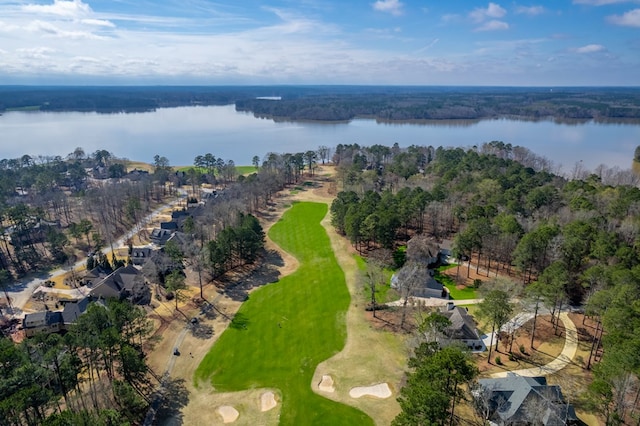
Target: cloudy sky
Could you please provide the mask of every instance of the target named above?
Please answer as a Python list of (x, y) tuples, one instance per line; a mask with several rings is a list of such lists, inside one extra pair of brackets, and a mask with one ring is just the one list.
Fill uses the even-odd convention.
[(523, 2), (516, 0), (490, 2), (459, 0), (382, 0), (372, 1), (350, 0), (171, 0), (159, 1), (137, 0), (0, 0), (0, 84), (359, 84), (559, 86), (564, 85), (640, 85), (640, 0), (558, 0)]

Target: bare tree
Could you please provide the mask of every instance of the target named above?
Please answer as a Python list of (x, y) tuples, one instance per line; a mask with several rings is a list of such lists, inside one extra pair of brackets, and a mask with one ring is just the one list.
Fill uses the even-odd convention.
[(377, 319), (376, 313), (377, 303), (376, 294), (380, 286), (385, 284), (385, 277), (382, 265), (376, 261), (367, 261), (366, 268), (363, 274), (365, 288), (370, 296), (370, 305), (373, 313), (373, 317)]
[(417, 289), (428, 277), (427, 265), (413, 260), (406, 263), (399, 271), (394, 279), (397, 288), (401, 296), (402, 301), (402, 315), (400, 325), (400, 327), (404, 327), (409, 306), (409, 301), (415, 289)]

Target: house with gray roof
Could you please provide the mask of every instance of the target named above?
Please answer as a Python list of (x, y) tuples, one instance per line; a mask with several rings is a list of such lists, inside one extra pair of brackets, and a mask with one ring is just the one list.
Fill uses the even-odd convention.
[[(411, 287), (410, 297), (429, 298), (439, 298), (448, 299), (448, 293), (442, 284), (435, 279), (433, 270), (428, 269), (424, 275), (424, 279), (412, 288)], [(405, 278), (402, 269), (398, 273), (393, 275), (391, 279), (391, 288), (399, 288), (401, 285), (401, 280)]]
[(141, 272), (137, 268), (132, 265), (128, 265), (119, 268), (105, 278), (91, 289), (90, 293), (93, 298), (106, 300), (111, 298), (122, 299), (127, 299), (133, 303), (140, 303), (145, 301), (149, 291), (148, 287)]
[(27, 314), (23, 321), (23, 327), (26, 337), (31, 337), (39, 333), (51, 334), (69, 330), (70, 326), (74, 324), (77, 320), (87, 309), (92, 300), (88, 296), (79, 300), (66, 302), (62, 311), (50, 311), (48, 310)]
[(449, 302), (443, 308), (442, 306), (440, 313), (450, 321), (451, 325), (444, 330), (444, 334), (450, 339), (462, 343), (471, 350), (481, 351), (485, 349), (483, 342), (477, 330), (475, 322), (473, 318), (465, 307), (456, 307), (453, 302)]
[(153, 250), (149, 247), (133, 247), (130, 255), (131, 261), (133, 265), (142, 266), (151, 256)]
[(473, 392), (477, 410), (492, 424), (499, 425), (526, 425), (541, 424), (547, 426), (571, 425), (579, 423), (574, 407), (564, 399), (559, 385), (548, 385), (545, 377), (525, 377), (510, 373), (506, 377), (493, 379), (479, 379), (479, 385)]
[(47, 334), (60, 332), (62, 328), (62, 312), (45, 310), (38, 312), (26, 314), (23, 320), (23, 327), (26, 337), (31, 337), (39, 333), (45, 333)]
[(150, 238), (151, 242), (159, 246), (164, 246), (174, 232), (166, 229), (154, 228), (151, 233)]

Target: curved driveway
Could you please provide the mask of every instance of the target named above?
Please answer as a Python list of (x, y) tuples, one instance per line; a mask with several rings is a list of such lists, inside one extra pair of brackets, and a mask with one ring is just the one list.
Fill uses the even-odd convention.
[(565, 328), (565, 344), (562, 351), (558, 357), (549, 363), (542, 366), (506, 372), (493, 373), (491, 377), (495, 378), (506, 377), (508, 373), (516, 374), (521, 376), (532, 377), (545, 376), (556, 372), (564, 368), (572, 361), (575, 356), (577, 351), (578, 341), (577, 329), (573, 321), (569, 318), (567, 312), (560, 313), (560, 318)]

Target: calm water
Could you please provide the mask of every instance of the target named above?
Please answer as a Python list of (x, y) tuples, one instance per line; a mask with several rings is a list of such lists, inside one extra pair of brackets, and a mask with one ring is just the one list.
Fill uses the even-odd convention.
[(0, 116), (0, 158), (15, 158), (24, 155), (59, 155), (64, 157), (80, 146), (88, 154), (100, 149), (106, 149), (120, 157), (152, 163), (154, 154), (166, 156), (172, 165), (191, 165), (196, 155), (209, 153), (240, 165), (249, 165), (254, 154), (262, 158), (268, 153), (302, 152), (323, 145), (333, 148), (340, 143), (357, 143), (361, 145), (381, 144), (390, 146), (396, 142), (402, 147), (413, 145), (453, 146), (468, 147), (492, 140), (499, 140), (516, 145), (526, 146), (537, 154), (546, 156), (567, 170), (580, 160), (586, 168), (593, 169), (600, 164), (629, 168), (636, 145), (640, 145), (640, 125), (599, 124), (591, 123), (573, 125), (505, 120), (491, 120), (465, 125), (378, 124), (373, 120), (358, 119), (347, 123), (332, 124), (275, 122), (271, 120), (254, 118), (252, 114), (235, 112), (234, 106), (163, 108), (154, 112), (125, 114), (10, 112)]

